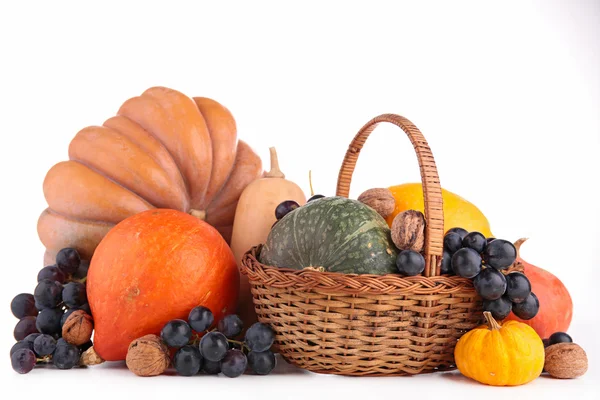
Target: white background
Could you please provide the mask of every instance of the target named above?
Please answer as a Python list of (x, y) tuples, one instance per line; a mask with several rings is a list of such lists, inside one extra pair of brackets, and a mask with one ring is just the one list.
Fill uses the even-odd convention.
[[(551, 1), (465, 2), (327, 2), (113, 2), (2, 2), (0, 9), (0, 209), (3, 215), (0, 241), (3, 278), (0, 346), (6, 355), (0, 365), (3, 394), (21, 390), (19, 397), (74, 395), (83, 398), (148, 398), (171, 395), (219, 398), (355, 398), (380, 397), (469, 398), (476, 395), (491, 398), (599, 398), (599, 272), (598, 189), (600, 118), (600, 5), (598, 1)], [(435, 154), (443, 186), (473, 201), (489, 217), (494, 235), (508, 239), (531, 238), (523, 248), (524, 258), (557, 274), (570, 289), (576, 308), (570, 334), (588, 351), (590, 366), (587, 376), (570, 382), (541, 378), (521, 388), (490, 388), (467, 380), (456, 373), (406, 378), (351, 378), (320, 376), (285, 367), (267, 378), (180, 377), (136, 378), (119, 363), (70, 372), (42, 368), (22, 377), (11, 370), (8, 355), (15, 321), (7, 305), (17, 292), (32, 292), (44, 252), (36, 234), (36, 220), (45, 206), (41, 185), (46, 172), (54, 163), (66, 159), (68, 143), (81, 127), (101, 123), (116, 112), (122, 102), (154, 85), (168, 86), (192, 96), (212, 97), (227, 106), (236, 118), (240, 137), (251, 143), (268, 166), (268, 146), (276, 145), (285, 174), (308, 191), (308, 170), (312, 168), (315, 191), (332, 195), (341, 161), (350, 139), (365, 122), (378, 114), (392, 112), (407, 116), (423, 131)], [(370, 139), (359, 162), (351, 195), (355, 197), (364, 189), (418, 180), (418, 168), (409, 142), (396, 127), (380, 127)]]

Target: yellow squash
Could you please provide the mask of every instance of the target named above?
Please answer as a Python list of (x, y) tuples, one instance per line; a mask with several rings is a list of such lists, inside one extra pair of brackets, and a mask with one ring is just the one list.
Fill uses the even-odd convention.
[[(301, 188), (293, 182), (286, 179), (284, 173), (280, 170), (276, 150), (270, 147), (271, 167), (270, 171), (265, 173), (263, 177), (250, 183), (241, 194), (236, 210), (231, 242), (231, 247), (238, 265), (245, 252), (255, 245), (264, 244), (272, 226), (276, 222), (275, 209), (282, 202), (288, 200), (294, 200), (300, 205), (304, 205), (307, 201), (305, 195)], [(248, 327), (256, 320), (250, 287), (247, 277), (243, 275), (240, 278), (240, 288), (238, 312), (244, 322), (244, 326)]]
[(454, 352), (457, 367), (462, 374), (481, 383), (494, 386), (515, 386), (525, 384), (537, 378), (542, 372), (544, 364), (545, 354), (543, 342), (535, 331), (528, 325), (514, 321), (509, 321), (501, 325), (493, 318), (489, 312), (483, 312), (488, 323), (468, 332), (460, 338)]
[[(474, 205), (465, 199), (442, 188), (444, 219), (444, 232), (454, 227), (461, 227), (470, 232), (475, 231), (479, 232), (488, 237), (493, 237), (490, 229), (490, 225), (484, 214)], [(395, 211), (385, 219), (390, 227), (395, 216), (400, 213), (407, 210), (415, 210), (424, 211), (424, 201), (421, 183), (406, 183), (389, 188), (395, 199)]]

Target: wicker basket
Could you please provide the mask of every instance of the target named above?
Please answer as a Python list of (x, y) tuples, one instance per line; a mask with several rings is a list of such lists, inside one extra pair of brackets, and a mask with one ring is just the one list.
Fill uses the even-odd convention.
[(454, 276), (438, 276), (443, 248), (443, 217), (441, 189), (434, 158), (423, 135), (408, 119), (392, 114), (385, 114), (371, 120), (358, 133), (350, 145), (343, 162), (337, 183), (337, 195), (347, 197), (353, 172), (360, 152), (367, 138), (380, 122), (390, 122), (402, 128), (412, 142), (418, 157), (422, 179), (427, 223), (425, 252), (426, 266), (423, 276), (405, 277), (398, 275), (354, 275), (306, 270), (296, 270), (266, 266), (257, 261), (260, 246), (251, 249), (244, 255), (240, 271), (248, 276), (259, 321), (269, 324), (276, 333), (276, 348), (288, 362), (304, 369), (319, 373), (365, 376), (390, 375), (406, 375), (454, 369), (453, 351), (458, 338), (481, 322), (481, 304), (470, 280)]

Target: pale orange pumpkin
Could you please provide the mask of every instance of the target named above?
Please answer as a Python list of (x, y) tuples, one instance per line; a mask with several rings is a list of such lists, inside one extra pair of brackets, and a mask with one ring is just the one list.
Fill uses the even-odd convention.
[(61, 162), (52, 167), (46, 175), (43, 188), (48, 207), (41, 215), (38, 222), (38, 234), (46, 250), (45, 264), (54, 263), (56, 252), (65, 247), (75, 247), (85, 259), (90, 259), (100, 241), (113, 226), (128, 217), (152, 208), (169, 208), (192, 214), (212, 224), (229, 243), (238, 199), (244, 188), (262, 174), (262, 164), (260, 158), (244, 141), (238, 140), (235, 120), (226, 108), (214, 100), (200, 97), (190, 98), (175, 90), (163, 87), (154, 87), (147, 90), (140, 96), (129, 99), (120, 108), (116, 116), (106, 120), (102, 126), (92, 126), (82, 129), (69, 144), (69, 161)]

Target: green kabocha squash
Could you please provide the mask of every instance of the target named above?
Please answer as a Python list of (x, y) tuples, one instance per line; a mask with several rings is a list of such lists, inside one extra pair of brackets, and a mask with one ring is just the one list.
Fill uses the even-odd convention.
[(275, 225), (269, 234), (259, 256), (261, 263), (272, 266), (295, 269), (314, 268), (322, 267), (325, 271), (352, 274), (375, 274), (380, 275), (397, 272), (395, 261), (397, 253), (392, 241), (389, 227), (384, 219), (373, 209), (355, 200), (339, 197), (325, 197), (311, 202), (290, 212)]

